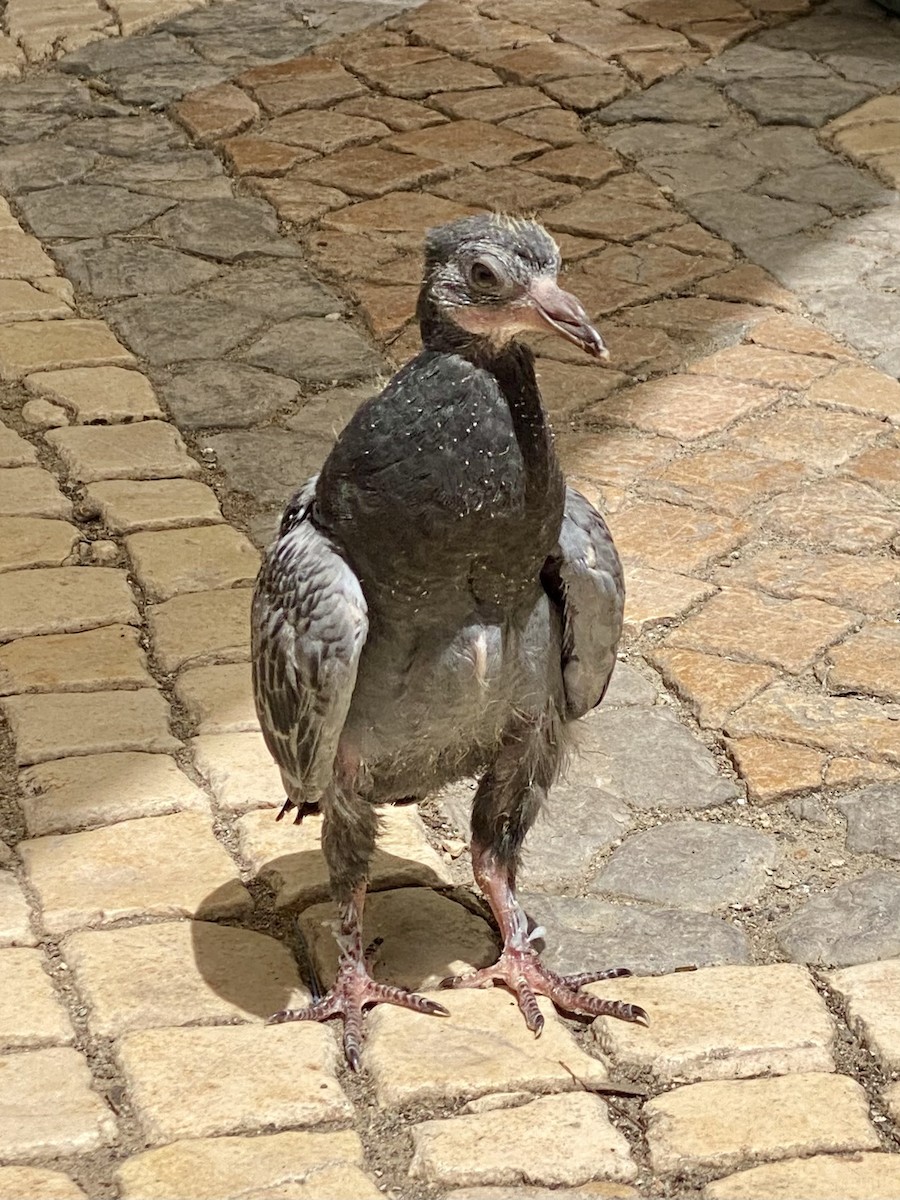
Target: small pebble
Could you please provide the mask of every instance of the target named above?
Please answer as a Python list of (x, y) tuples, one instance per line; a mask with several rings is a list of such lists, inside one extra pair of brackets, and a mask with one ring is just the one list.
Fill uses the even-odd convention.
[(31, 426), (41, 429), (47, 429), (65, 426), (69, 424), (68, 416), (63, 408), (45, 399), (36, 398), (26, 402), (22, 410), (23, 419)]
[(119, 549), (115, 542), (104, 540), (99, 540), (92, 543), (91, 550), (91, 558), (94, 563), (102, 565), (107, 565), (117, 560), (119, 553)]

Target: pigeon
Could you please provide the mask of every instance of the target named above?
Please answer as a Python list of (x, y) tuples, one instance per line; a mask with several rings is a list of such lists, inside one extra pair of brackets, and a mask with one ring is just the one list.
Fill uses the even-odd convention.
[(322, 846), (338, 915), (339, 966), (333, 988), (307, 1007), (276, 1012), (271, 1021), (342, 1019), (344, 1055), (353, 1070), (361, 1068), (364, 1009), (382, 1002), (429, 1014), (450, 1015), (434, 998), (373, 980), (361, 933), (368, 872), (379, 828), (378, 804), (430, 795), (455, 780), (478, 777), (471, 818), (473, 876), (492, 910), (503, 944), (496, 964), (443, 982), (442, 987), (508, 987), (535, 1036), (545, 1023), (536, 997), (548, 996), (563, 1013), (647, 1023), (642, 1008), (582, 991), (585, 984), (630, 973), (620, 967), (563, 976), (543, 966), (515, 889), (522, 844), (563, 764), (573, 722), (601, 702), (614, 668), (625, 606), (622, 568), (604, 518), (563, 477), (524, 333), (554, 333), (602, 362), (609, 353), (580, 302), (557, 284), (561, 253), (547, 231), (534, 221), (493, 214), (463, 218), (428, 232), (417, 313), (423, 348), (377, 395), (361, 405), (337, 439), (321, 469), (289, 500), (257, 578), (252, 611), (252, 664), (255, 701), (265, 742), (280, 769), (287, 798), (278, 816), (322, 812)]

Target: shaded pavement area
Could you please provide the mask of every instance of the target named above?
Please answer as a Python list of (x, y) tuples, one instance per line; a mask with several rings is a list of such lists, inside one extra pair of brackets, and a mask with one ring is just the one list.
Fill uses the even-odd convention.
[[(428, 0), (423, 4), (263, 0), (51, 6), (57, 26), (30, 35), (9, 0), (0, 48), (0, 631), (0, 1072), (0, 1197), (165, 1197), (642, 1198), (900, 1197), (900, 561), (900, 301), (900, 24), (868, 0)], [(412, 316), (426, 227), (483, 208), (535, 212), (562, 245), (567, 285), (595, 316), (614, 357), (606, 371), (550, 339), (537, 343), (539, 377), (569, 477), (606, 512), (626, 564), (629, 597), (623, 657), (605, 704), (583, 722), (580, 752), (531, 836), (521, 886), (552, 966), (628, 965), (637, 977), (597, 987), (649, 1010), (650, 1029), (554, 1018), (536, 1042), (503, 991), (449, 993), (446, 1022), (388, 1008), (369, 1014), (363, 1076), (347, 1075), (331, 1028), (262, 1024), (335, 968), (332, 917), (316, 819), (276, 826), (281, 785), (258, 732), (249, 685), (247, 616), (259, 552), (288, 493), (319, 464), (348, 414), (418, 346)], [(465, 783), (420, 807), (387, 810), (367, 914), (381, 979), (423, 989), (495, 955), (495, 935), (472, 888), (465, 838), (471, 788)]]

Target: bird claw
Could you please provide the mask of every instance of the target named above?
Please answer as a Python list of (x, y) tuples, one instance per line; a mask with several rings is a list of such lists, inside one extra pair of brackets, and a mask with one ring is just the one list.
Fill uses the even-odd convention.
[(441, 988), (485, 988), (500, 982), (514, 993), (529, 1029), (538, 1037), (543, 1030), (544, 1018), (538, 1005), (537, 996), (546, 996), (564, 1013), (588, 1017), (609, 1016), (646, 1026), (650, 1023), (647, 1013), (637, 1005), (615, 1000), (606, 1000), (580, 991), (588, 983), (628, 976), (632, 972), (622, 967), (564, 976), (542, 965), (538, 954), (529, 946), (521, 948), (506, 946), (496, 964), (467, 975), (446, 978), (440, 983)]
[(404, 988), (377, 982), (367, 973), (365, 963), (343, 958), (333, 988), (321, 999), (302, 1009), (286, 1009), (278, 1011), (269, 1018), (268, 1025), (300, 1021), (324, 1022), (338, 1016), (344, 1023), (343, 1046), (346, 1059), (352, 1071), (359, 1072), (363, 1038), (363, 1009), (379, 1003), (386, 1003), (428, 1015), (450, 1016), (449, 1012), (442, 1004)]

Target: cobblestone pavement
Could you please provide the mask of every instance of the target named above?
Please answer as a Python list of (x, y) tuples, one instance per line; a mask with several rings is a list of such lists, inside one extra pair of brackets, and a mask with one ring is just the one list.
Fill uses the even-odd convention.
[[(868, 0), (432, 0), (404, 14), (399, 4), (317, 0), (230, 0), (171, 17), (183, 0), (119, 0), (99, 7), (7, 1), (5, 27), (42, 12), (46, 28), (0, 50), (0, 1198), (900, 1198), (900, 28)], [(299, 827), (275, 826), (280, 784), (256, 730), (247, 667), (250, 588), (257, 555), (288, 492), (319, 462), (357, 402), (416, 347), (410, 323), (424, 227), (481, 206), (537, 211), (561, 242), (569, 281), (608, 337), (613, 369), (602, 371), (559, 343), (539, 346), (542, 383), (568, 471), (607, 512), (626, 561), (629, 591), (626, 653), (603, 708), (584, 722), (583, 748), (533, 835), (521, 883), (553, 966), (630, 965), (638, 977), (602, 989), (649, 1010), (650, 1030), (600, 1020), (590, 1028), (553, 1018), (537, 1043), (502, 992), (445, 994), (447, 1022), (380, 1008), (369, 1015), (365, 1073), (348, 1076), (329, 1027), (263, 1026), (334, 967), (325, 867), (314, 818)], [(494, 935), (469, 885), (466, 787), (387, 817), (373, 872), (370, 931), (383, 936), (379, 977), (421, 988), (494, 954)], [(48, 67), (23, 67), (11, 45), (34, 57), (69, 51)], [(610, 1078), (643, 1094), (609, 1095)]]

